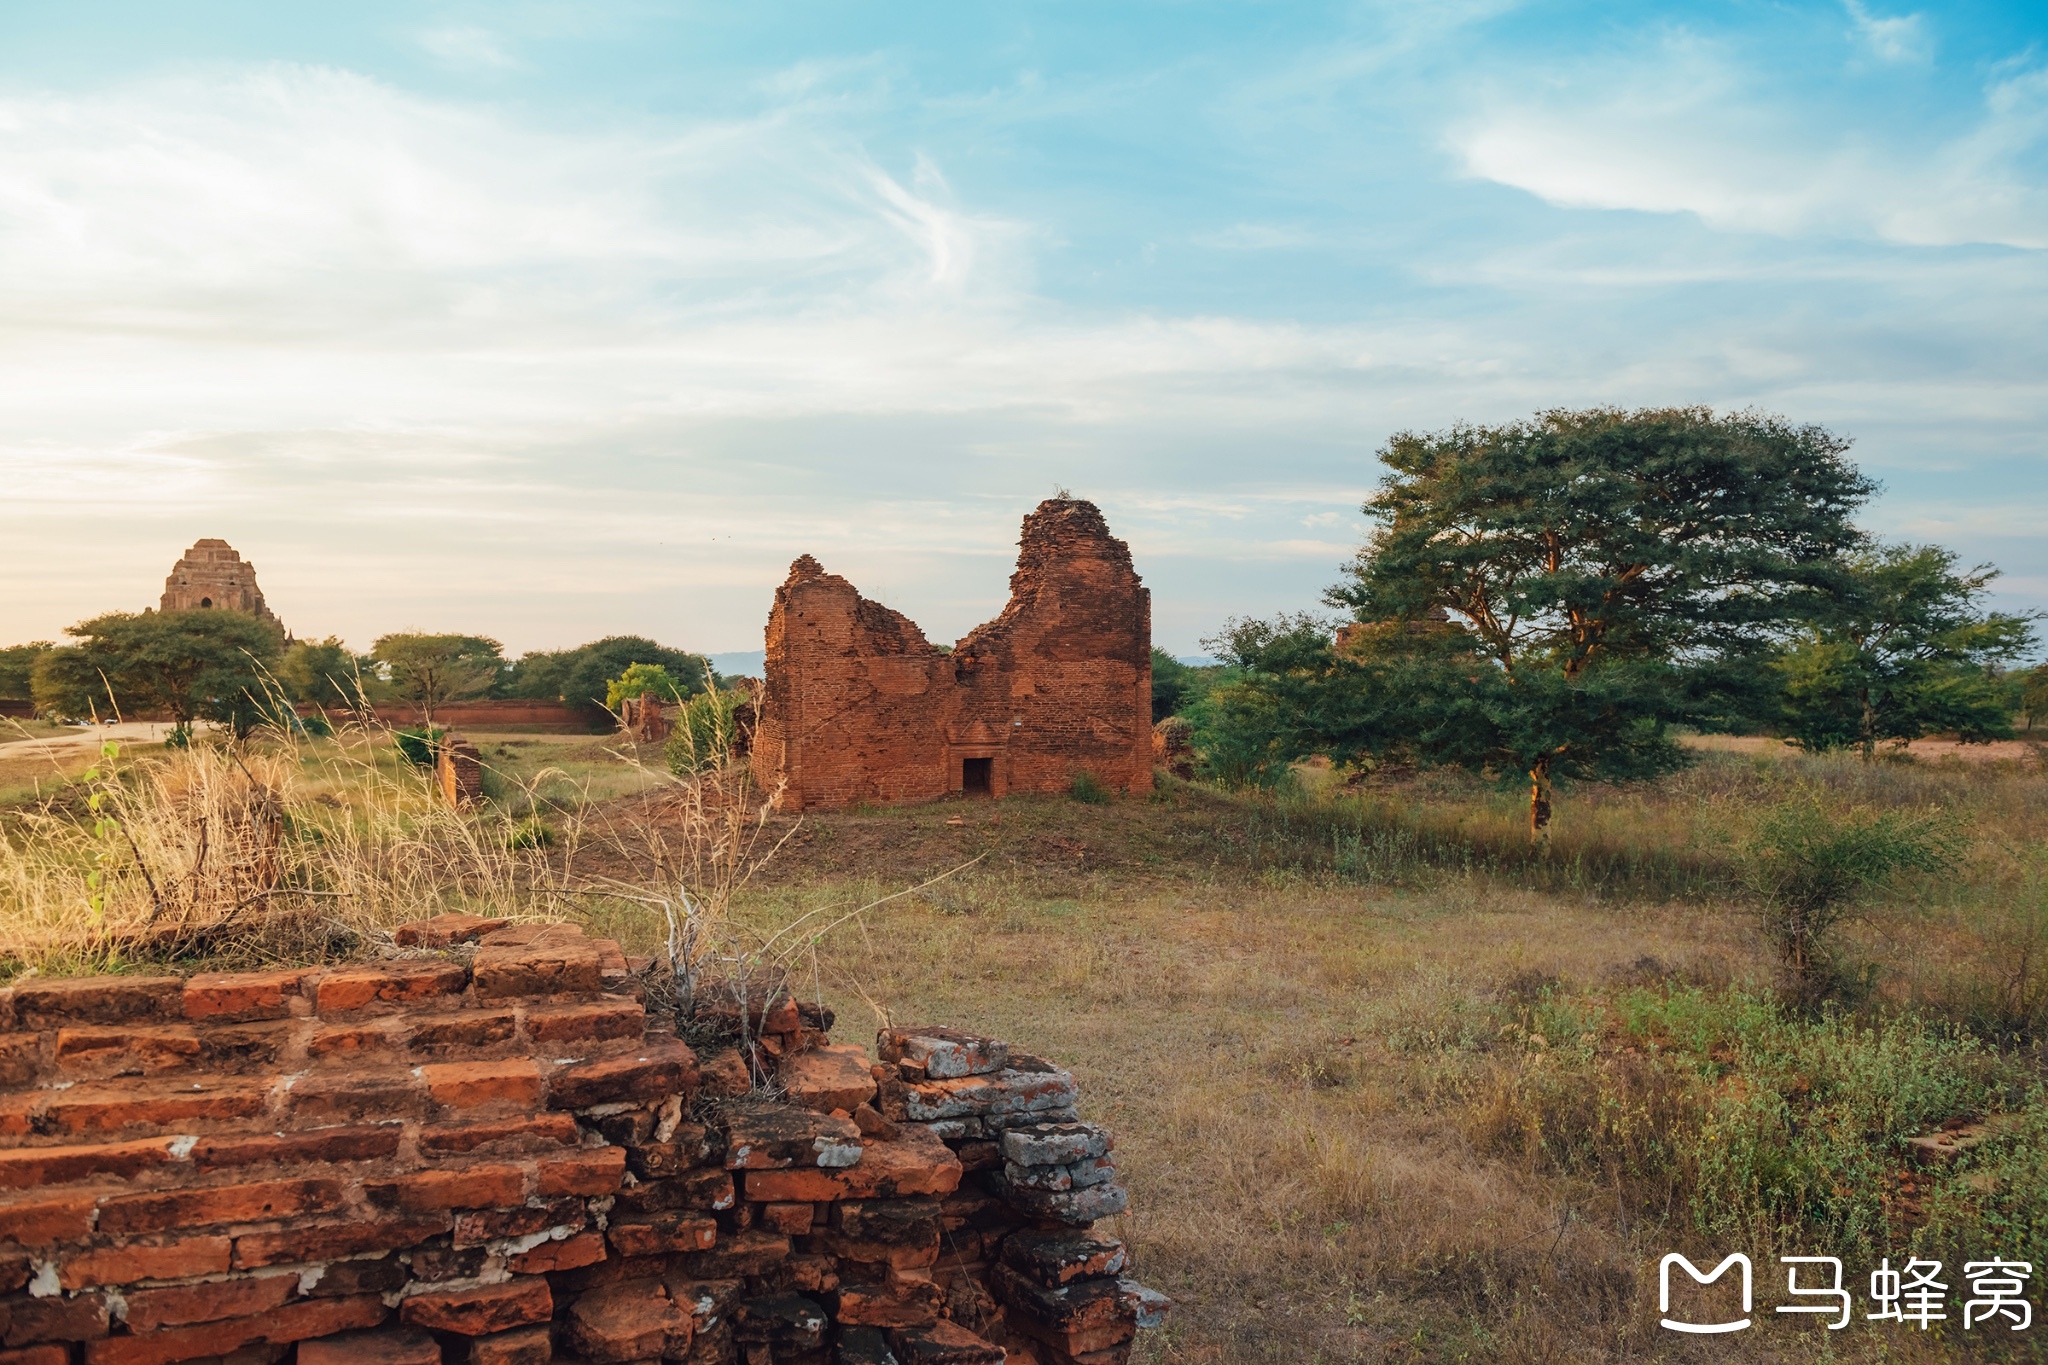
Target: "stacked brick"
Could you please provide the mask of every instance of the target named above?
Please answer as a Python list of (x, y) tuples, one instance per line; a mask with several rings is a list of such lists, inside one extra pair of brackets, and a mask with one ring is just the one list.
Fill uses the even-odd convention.
[(570, 928), (448, 916), (400, 931), (413, 957), (324, 970), (23, 982), (0, 994), (0, 1365), (540, 1365), (544, 1362), (953, 1365), (1119, 1361), (1162, 1304), (1120, 1278), (1126, 1255), (1087, 1222), (1122, 1206), (1106, 1135), (1075, 1121), (1071, 1077), (995, 1043), (929, 1030), (884, 1033), (881, 1065), (829, 1040), (830, 1015), (775, 994), (741, 1009), (701, 1008), (685, 1044), (672, 1018), (648, 1015), (637, 978), (616, 946)]

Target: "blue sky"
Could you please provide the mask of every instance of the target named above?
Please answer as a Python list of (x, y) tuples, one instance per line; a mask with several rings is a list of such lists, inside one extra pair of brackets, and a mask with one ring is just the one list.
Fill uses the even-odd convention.
[(1387, 435), (1589, 403), (1753, 405), (1838, 429), (1887, 489), (1865, 523), (2001, 565), (2007, 606), (2048, 606), (2048, 451), (2048, 8), (2013, 4), (1009, 4), (70, 4), (0, 3), (0, 621), (0, 640), (45, 637), (97, 610), (148, 605), (186, 544), (221, 534), (257, 564), (270, 601), (294, 630), (353, 641), (404, 627), (490, 632), (518, 651), (630, 630), (706, 651), (756, 649), (772, 586), (804, 551), (949, 640), (1000, 609), (1020, 515), (1061, 485), (1101, 503), (1153, 589), (1158, 642), (1186, 654), (1227, 616), (1308, 607), (1355, 545)]

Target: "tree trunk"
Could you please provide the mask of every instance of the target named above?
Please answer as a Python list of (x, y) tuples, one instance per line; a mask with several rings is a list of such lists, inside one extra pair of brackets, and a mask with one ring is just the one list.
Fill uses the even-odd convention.
[(1540, 847), (1547, 843), (1551, 813), (1551, 756), (1545, 755), (1537, 760), (1529, 771), (1531, 783), (1530, 796), (1530, 837), (1532, 845)]
[(1860, 727), (1860, 742), (1862, 761), (1868, 764), (1874, 760), (1876, 723), (1874, 709), (1871, 703), (1868, 690), (1862, 692), (1862, 709)]

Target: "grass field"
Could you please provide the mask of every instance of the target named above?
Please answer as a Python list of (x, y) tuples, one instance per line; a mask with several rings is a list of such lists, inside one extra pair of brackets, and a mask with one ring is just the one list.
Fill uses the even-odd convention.
[[(1101, 807), (1054, 797), (839, 813), (769, 823), (780, 851), (734, 901), (735, 925), (761, 937), (808, 914), (810, 925), (928, 882), (829, 931), (797, 957), (797, 970), (839, 1011), (842, 1038), (863, 1039), (880, 1016), (992, 1032), (1074, 1068), (1088, 1115), (1114, 1127), (1134, 1206), (1120, 1222), (1142, 1278), (1179, 1300), (1168, 1327), (1144, 1338), (1140, 1359), (1158, 1362), (2019, 1360), (2044, 1358), (2036, 1333), (1960, 1331), (1963, 1260), (2028, 1259), (2048, 1279), (2048, 1114), (2039, 1041), (2048, 1015), (2048, 778), (2034, 762), (1884, 764), (1722, 752), (1655, 786), (1566, 792), (1552, 849), (1535, 855), (1523, 843), (1518, 794), (1439, 774), (1352, 783), (1313, 769), (1296, 797), (1238, 797), (1187, 784)], [(1955, 872), (1903, 878), (1848, 925), (1840, 947), (1847, 997), (1818, 1016), (1776, 1004), (1777, 965), (1739, 888), (1746, 829), (1772, 803), (1817, 795), (1843, 810), (1949, 810), (1968, 833), (1967, 857)], [(631, 885), (677, 808), (606, 741), (485, 736), (497, 826), (539, 818), (560, 836), (519, 867), (559, 867), (571, 844), (584, 874)], [(1757, 1326), (1728, 1338), (1686, 1338), (1657, 1327), (1657, 1258), (1677, 1250), (1704, 1267), (1739, 1249), (1757, 1263)], [(1863, 1282), (1881, 1255), (1945, 1262), (1951, 1322), (1933, 1331), (1864, 1322)], [(1860, 1319), (1842, 1333), (1770, 1311), (1784, 1300), (1782, 1253), (1841, 1256)], [(342, 768), (315, 747), (302, 754), (291, 797), (312, 817), (362, 819), (369, 786), (413, 781), (393, 760)], [(1954, 1166), (1924, 1171), (1906, 1160), (1906, 1137), (1993, 1116), (1999, 1135)], [(662, 941), (661, 916), (630, 899), (562, 903), (646, 952)], [(433, 829), (426, 805), (396, 803), (393, 818)]]

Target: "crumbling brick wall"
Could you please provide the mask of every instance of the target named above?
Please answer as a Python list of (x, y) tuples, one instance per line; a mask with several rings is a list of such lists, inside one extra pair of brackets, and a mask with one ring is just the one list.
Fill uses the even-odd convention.
[(1090, 1224), (1123, 1207), (1106, 1133), (1077, 1121), (1071, 1076), (993, 1041), (934, 1029), (885, 1032), (878, 1062), (829, 1041), (830, 1014), (772, 991), (700, 1010), (689, 1047), (669, 1017), (649, 1015), (625, 957), (572, 928), (448, 916), (400, 931), (421, 957), (337, 969), (27, 982), (0, 994), (0, 1362), (11, 1365), (543, 1365), (547, 1362), (937, 1365), (1101, 1365), (1126, 1358), (1136, 1328), (1156, 1320), (1164, 1301), (1124, 1278), (1128, 1252)]
[(1141, 791), (1151, 787), (1150, 602), (1125, 544), (1111, 536), (1099, 509), (1087, 501), (1053, 498), (1024, 519), (1010, 601), (1001, 615), (942, 652), (908, 618), (866, 598), (807, 554), (796, 561), (776, 597), (767, 629), (767, 669), (753, 751), (754, 775), (792, 810), (929, 800), (956, 793), (1056, 792), (1086, 771), (1112, 790)]

